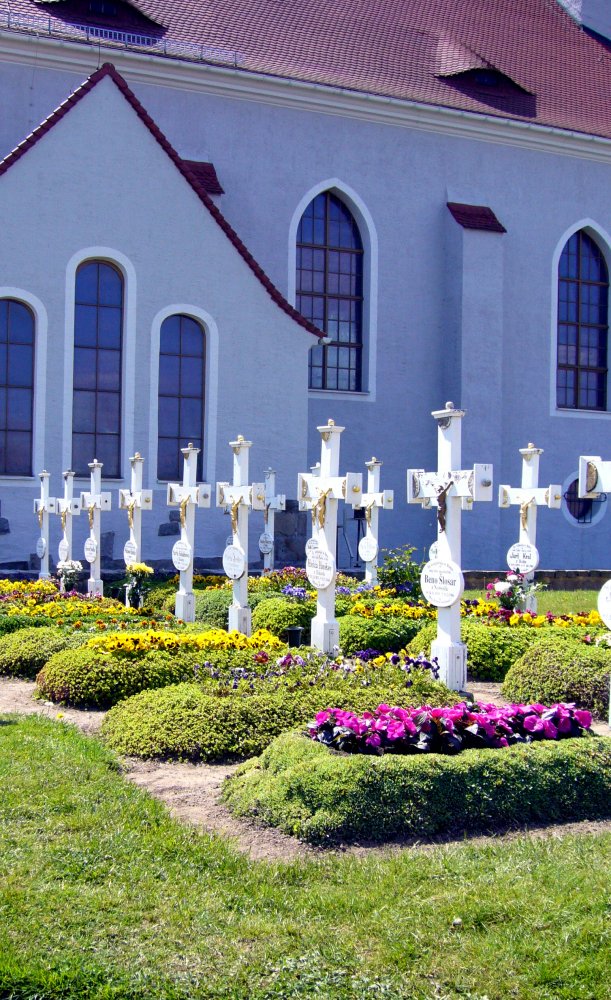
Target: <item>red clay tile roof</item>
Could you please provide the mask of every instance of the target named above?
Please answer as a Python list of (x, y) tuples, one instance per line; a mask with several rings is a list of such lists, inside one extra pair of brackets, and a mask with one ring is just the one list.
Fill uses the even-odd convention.
[(467, 229), (473, 229), (501, 233), (508, 232), (498, 219), (492, 209), (486, 206), (479, 206), (452, 202), (448, 202), (447, 207), (458, 224)]
[(224, 193), (224, 190), (220, 184), (214, 165), (208, 162), (199, 161), (183, 160), (185, 165), (209, 194), (214, 195), (220, 195)]
[[(112, 64), (106, 63), (95, 72), (76, 90), (59, 107), (0, 162), (0, 177), (25, 154), (92, 89), (105, 77), (112, 79), (155, 139), (170, 158), (206, 208), (264, 287), (274, 302), (298, 324), (317, 337), (322, 335), (321, 331), (296, 311), (273, 284), (212, 200), (193, 169), (177, 153)], [(196, 162), (196, 167), (202, 166)]]
[[(134, 0), (138, 10), (166, 28), (165, 38), (236, 52), (238, 69), (506, 118), (512, 118), (611, 138), (611, 51), (585, 31), (571, 18), (557, 0)], [(470, 84), (455, 86), (445, 74), (478, 68), (493, 68), (533, 97), (533, 101), (513, 103), (506, 93), (496, 101), (493, 88), (479, 88)], [(13, 13), (41, 14), (41, 6), (56, 27), (69, 18), (71, 0), (45, 5), (29, 0), (10, 0)]]

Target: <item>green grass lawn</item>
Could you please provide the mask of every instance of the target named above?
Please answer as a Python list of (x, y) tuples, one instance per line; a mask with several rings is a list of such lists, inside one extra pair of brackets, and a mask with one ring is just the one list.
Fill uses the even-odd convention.
[(188, 998), (358, 1000), (609, 1000), (609, 919), (611, 835), (566, 836), (561, 839), (499, 841), (354, 856), (328, 855), (287, 864), (251, 862), (222, 841), (171, 820), (165, 808), (120, 776), (114, 755), (70, 727), (38, 718), (12, 716), (0, 724), (0, 997), (18, 1000), (184, 1000)]
[[(597, 608), (598, 590), (585, 590), (563, 591), (545, 590), (537, 593), (537, 609), (539, 613), (546, 613), (550, 611), (556, 614), (576, 613)], [(486, 590), (469, 590), (464, 593), (464, 599), (486, 598)]]

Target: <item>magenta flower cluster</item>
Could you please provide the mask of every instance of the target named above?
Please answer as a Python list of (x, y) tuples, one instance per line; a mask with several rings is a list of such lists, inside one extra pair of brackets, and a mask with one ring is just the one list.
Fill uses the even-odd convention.
[(464, 702), (454, 706), (438, 708), (424, 706), (417, 708), (404, 708), (382, 704), (372, 712), (364, 712), (361, 716), (349, 711), (333, 708), (318, 712), (313, 722), (307, 726), (310, 737), (337, 750), (354, 753), (434, 753), (455, 754), (467, 749), (499, 748), (541, 740), (585, 736), (591, 725), (592, 717), (590, 712), (576, 708), (574, 704), (561, 703), (546, 707), (540, 704), (513, 704), (502, 707), (491, 704)]

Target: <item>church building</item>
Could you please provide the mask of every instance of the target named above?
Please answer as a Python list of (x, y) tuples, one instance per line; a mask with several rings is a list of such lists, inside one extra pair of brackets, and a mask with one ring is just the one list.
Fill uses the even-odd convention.
[[(106, 561), (120, 559), (128, 529), (117, 491), (130, 485), (130, 457), (139, 451), (154, 504), (142, 521), (144, 561), (167, 564), (179, 525), (166, 502), (167, 484), (182, 478), (182, 449), (191, 441), (200, 449), (198, 479), (213, 484), (232, 479), (231, 441), (241, 434), (250, 442), (250, 481), (261, 481), (270, 466), (289, 503), (281, 561), (299, 559), (305, 516), (296, 514), (297, 478), (320, 458), (319, 424), (342, 425), (340, 472), (363, 472), (373, 455), (382, 462), (381, 488), (395, 492), (394, 509), (379, 516), (382, 546), (415, 545), (421, 557), (436, 537), (435, 511), (407, 505), (406, 469), (436, 469), (438, 432), (431, 414), (450, 400), (464, 411), (462, 468), (485, 462), (494, 466), (494, 499), (463, 516), (463, 567), (500, 570), (518, 533), (518, 512), (497, 507), (498, 484), (520, 485), (522, 450), (531, 442), (541, 449), (540, 484), (561, 486), (562, 508), (538, 512), (540, 566), (553, 569), (607, 568), (611, 551), (611, 503), (579, 499), (576, 479), (580, 454), (611, 459), (608, 302), (611, 259), (611, 5), (608, 0), (33, 0), (0, 0), (0, 571), (28, 562), (39, 534), (32, 503), (40, 494), (39, 472), (49, 470), (51, 496), (62, 496), (64, 470), (75, 470), (75, 493), (89, 489), (89, 462), (100, 460), (113, 508), (103, 516)], [(217, 565), (228, 534), (228, 519), (214, 507), (197, 513), (196, 558)], [(339, 568), (354, 567), (360, 526), (348, 504), (339, 531)], [(88, 528), (83, 516), (74, 525), (74, 557), (80, 559)], [(55, 517), (49, 545), (55, 561), (61, 525)], [(252, 515), (252, 552), (263, 526)]]

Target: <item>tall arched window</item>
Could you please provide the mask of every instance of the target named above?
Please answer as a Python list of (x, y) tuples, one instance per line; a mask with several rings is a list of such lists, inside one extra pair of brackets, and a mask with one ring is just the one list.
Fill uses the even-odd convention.
[(557, 406), (565, 408), (599, 410), (606, 410), (608, 367), (607, 353), (608, 331), (608, 302), (609, 282), (607, 266), (601, 251), (592, 238), (583, 231), (578, 231), (569, 239), (562, 252), (559, 264), (558, 337), (557, 348)]
[(103, 477), (119, 478), (121, 474), (121, 385), (122, 363), (123, 297), (123, 278), (117, 267), (102, 261), (89, 261), (79, 267), (76, 276), (74, 345), (72, 466), (77, 475), (89, 475), (88, 464), (95, 458), (103, 462)]
[(317, 195), (307, 207), (300, 221), (297, 236), (297, 310), (314, 323), (330, 340), (329, 345), (312, 347), (310, 354), (310, 388), (360, 391), (362, 387), (363, 315), (363, 245), (357, 225), (346, 205), (329, 191)]
[(162, 480), (182, 479), (182, 457), (180, 449), (191, 442), (201, 450), (198, 459), (198, 479), (202, 478), (202, 457), (204, 410), (205, 348), (204, 330), (200, 323), (187, 315), (177, 314), (164, 319), (160, 333), (158, 421), (158, 478)]
[(35, 325), (32, 311), (21, 302), (11, 299), (0, 300), (0, 475), (32, 475), (32, 459)]

